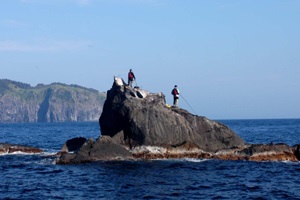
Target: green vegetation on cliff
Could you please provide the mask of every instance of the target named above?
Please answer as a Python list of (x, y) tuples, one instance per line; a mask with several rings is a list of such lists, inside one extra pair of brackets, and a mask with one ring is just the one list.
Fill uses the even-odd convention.
[(101, 93), (94, 89), (91, 89), (76, 85), (68, 85), (60, 83), (53, 83), (49, 85), (40, 84), (34, 87), (33, 87), (28, 84), (4, 79), (0, 79), (0, 122), (52, 122), (75, 121), (96, 121), (100, 116), (105, 99), (105, 94)]

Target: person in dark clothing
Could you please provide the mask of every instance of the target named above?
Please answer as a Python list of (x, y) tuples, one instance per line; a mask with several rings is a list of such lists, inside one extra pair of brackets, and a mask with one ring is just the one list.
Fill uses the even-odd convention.
[(131, 88), (132, 86), (132, 84), (135, 79), (135, 76), (132, 70), (131, 68), (128, 74), (128, 84)]
[(173, 105), (174, 107), (178, 107), (179, 93), (180, 93), (178, 87), (177, 89), (177, 85), (175, 85), (174, 88), (171, 93), (172, 93), (174, 101), (173, 100)]

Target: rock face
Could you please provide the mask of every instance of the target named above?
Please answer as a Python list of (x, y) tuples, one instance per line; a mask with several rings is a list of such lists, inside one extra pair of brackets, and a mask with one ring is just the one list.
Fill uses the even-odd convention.
[(78, 138), (74, 138), (67, 141), (63, 146), (60, 152), (61, 153), (67, 153), (71, 152), (78, 151), (86, 141), (86, 138), (80, 137), (76, 137)]
[[(99, 137), (97, 141), (90, 139), (83, 143), (83, 140), (79, 138), (75, 138), (66, 142), (63, 147), (59, 155), (60, 156), (56, 162), (58, 164), (69, 164), (84, 163), (96, 161), (124, 160), (128, 160), (133, 158), (131, 153), (124, 147), (118, 144), (109, 137), (107, 136)], [(69, 152), (69, 147), (72, 147), (72, 150), (75, 150), (75, 152)]]
[(0, 122), (54, 122), (77, 121), (97, 121), (100, 114), (101, 114), (103, 105), (106, 95), (95, 90), (82, 87), (75, 85), (67, 85), (59, 83), (54, 83), (50, 85), (43, 85), (41, 84), (35, 87), (31, 87), (30, 85), (18, 82), (7, 80), (0, 80)]
[(33, 147), (25, 146), (21, 145), (17, 145), (4, 143), (0, 143), (0, 155), (3, 154), (21, 153), (26, 153), (33, 154), (42, 153), (43, 151), (41, 149)]
[(104, 104), (103, 111), (99, 121), (102, 135), (106, 135), (115, 138), (120, 144), (124, 144), (124, 139), (133, 147), (145, 145), (167, 147), (179, 147), (183, 145), (193, 146), (208, 152), (214, 152), (218, 150), (231, 148), (244, 145), (244, 141), (240, 137), (227, 127), (219, 123), (200, 116), (193, 115), (185, 110), (178, 108), (168, 108), (165, 103), (165, 97), (162, 93), (152, 94), (146, 91), (136, 88), (127, 87), (122, 79), (115, 77), (114, 83), (112, 87), (107, 93), (107, 98)]

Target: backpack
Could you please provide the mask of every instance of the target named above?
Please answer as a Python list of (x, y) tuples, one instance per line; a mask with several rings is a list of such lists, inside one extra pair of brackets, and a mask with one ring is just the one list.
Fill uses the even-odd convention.
[(128, 75), (131, 80), (132, 78), (133, 80), (134, 76), (132, 72), (129, 72), (129, 75)]
[(177, 93), (177, 91), (174, 91), (177, 89), (173, 89), (171, 92), (172, 95), (176, 95)]

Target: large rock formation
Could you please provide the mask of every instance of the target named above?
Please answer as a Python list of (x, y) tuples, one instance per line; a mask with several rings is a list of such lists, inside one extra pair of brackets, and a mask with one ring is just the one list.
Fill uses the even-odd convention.
[(244, 145), (244, 141), (236, 134), (226, 126), (219, 123), (200, 116), (192, 115), (184, 109), (168, 107), (165, 102), (165, 97), (162, 93), (152, 94), (146, 91), (136, 88), (131, 88), (126, 85), (122, 79), (116, 77), (112, 88), (107, 93), (107, 98), (104, 104), (103, 111), (99, 121), (102, 135), (106, 135), (116, 138), (120, 144), (124, 143), (124, 138), (132, 147), (146, 145), (151, 146), (174, 147), (179, 147), (183, 145), (193, 146), (208, 152), (214, 152), (218, 150), (231, 148)]
[(184, 158), (238, 160), (265, 161), (299, 161), (300, 157), (300, 145), (295, 145), (293, 148), (285, 144), (245, 144), (241, 138), (226, 126), (219, 123), (200, 116), (193, 115), (185, 110), (178, 108), (173, 108), (165, 104), (165, 98), (162, 93), (152, 94), (144, 90), (137, 88), (131, 88), (126, 85), (122, 79), (115, 77), (112, 88), (107, 93), (107, 98), (104, 104), (103, 111), (99, 121), (102, 135), (95, 142), (93, 139), (75, 138), (66, 142), (58, 156), (57, 163), (62, 164), (89, 162), (102, 160), (157, 159)]
[(102, 111), (103, 104), (105, 99), (105, 94), (99, 92), (95, 90), (82, 87), (75, 85), (69, 85), (58, 83), (54, 83), (50, 85), (44, 85), (40, 84), (36, 87), (32, 87), (28, 84), (7, 80), (0, 80), (0, 122), (54, 122), (77, 121), (97, 121)]

